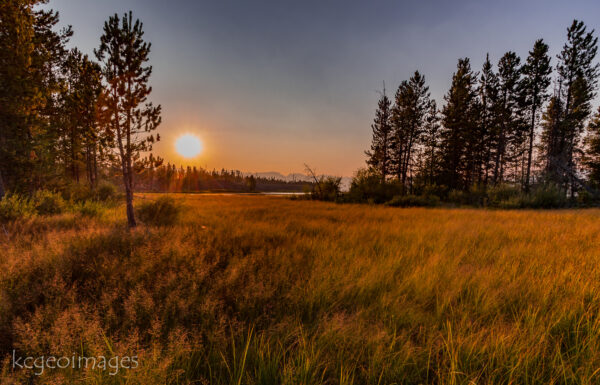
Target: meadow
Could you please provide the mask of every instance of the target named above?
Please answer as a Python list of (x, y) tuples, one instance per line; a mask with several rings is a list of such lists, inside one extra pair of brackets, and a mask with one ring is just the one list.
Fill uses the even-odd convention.
[[(447, 208), (400, 208), (294, 200), (282, 197), (227, 195), (173, 195), (184, 210), (175, 225), (159, 226), (144, 224), (127, 231), (123, 206), (107, 207), (89, 215), (71, 213), (27, 218), (10, 223), (0, 235), (0, 383), (5, 384), (35, 383), (128, 384), (587, 384), (600, 383), (600, 210), (498, 210)], [(13, 370), (10, 362), (13, 349), (22, 355), (139, 356), (139, 367), (111, 375), (107, 370), (48, 369), (39, 377), (30, 370)], [(149, 194), (136, 197), (136, 204), (157, 198)]]

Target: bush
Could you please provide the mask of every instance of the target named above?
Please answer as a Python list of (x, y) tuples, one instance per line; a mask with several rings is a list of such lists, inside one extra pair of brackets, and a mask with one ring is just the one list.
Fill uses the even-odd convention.
[(62, 213), (65, 209), (66, 205), (64, 200), (60, 194), (53, 192), (45, 190), (40, 190), (35, 193), (33, 199), (34, 205), (36, 210), (38, 214), (43, 215), (53, 215)]
[(401, 185), (397, 183), (383, 182), (381, 176), (375, 172), (366, 169), (358, 170), (351, 183), (350, 189), (347, 195), (347, 200), (351, 202), (361, 202), (384, 203), (390, 201), (394, 196), (399, 195), (402, 191)]
[(74, 211), (78, 213), (83, 216), (90, 217), (96, 217), (100, 215), (103, 210), (103, 206), (99, 202), (93, 201), (85, 201), (74, 205)]
[(568, 206), (568, 201), (565, 192), (554, 185), (547, 185), (543, 186), (539, 186), (533, 190), (533, 192), (524, 198), (522, 206), (532, 208), (562, 208)]
[(577, 192), (577, 202), (579, 205), (586, 206), (591, 206), (596, 205), (599, 203), (599, 199), (600, 197), (596, 194), (591, 193), (585, 190), (584, 190)]
[(522, 198), (522, 193), (519, 187), (511, 185), (505, 184), (501, 184), (493, 187), (491, 187), (487, 190), (488, 204), (494, 207), (515, 208), (519, 206)]
[(94, 199), (94, 192), (86, 185), (78, 183), (73, 183), (68, 185), (62, 189), (62, 195), (65, 200), (69, 200), (75, 202), (81, 202), (87, 200)]
[(157, 226), (166, 226), (173, 225), (177, 220), (181, 212), (181, 206), (172, 198), (167, 196), (163, 196), (153, 201), (140, 203), (136, 208), (136, 213), (139, 219), (145, 224)]
[(450, 191), (448, 198), (449, 202), (461, 205), (478, 206), (486, 206), (488, 202), (488, 197), (487, 192), (485, 186), (475, 184), (470, 187), (468, 191), (464, 191), (454, 190)]
[(330, 177), (321, 177), (319, 181), (314, 185), (312, 190), (311, 197), (316, 200), (331, 201), (336, 201), (340, 195), (341, 185), (341, 177)]
[(4, 223), (13, 221), (18, 219), (27, 217), (35, 215), (36, 211), (32, 201), (26, 198), (19, 195), (6, 195), (0, 202), (0, 222)]
[(96, 199), (104, 202), (115, 199), (117, 195), (117, 189), (113, 184), (106, 182), (102, 182), (97, 188), (95, 192)]
[(408, 195), (403, 196), (395, 196), (393, 199), (386, 203), (387, 206), (396, 207), (432, 207), (440, 205), (440, 198), (434, 195), (424, 196)]

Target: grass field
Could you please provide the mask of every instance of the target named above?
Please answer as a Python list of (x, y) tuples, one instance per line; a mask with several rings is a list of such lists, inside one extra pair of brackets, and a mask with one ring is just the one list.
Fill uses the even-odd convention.
[[(68, 214), (17, 221), (0, 234), (0, 351), (4, 358), (0, 383), (169, 384), (564, 384), (600, 383), (600, 210), (502, 211), (467, 209), (400, 209), (362, 205), (341, 205), (276, 197), (179, 195), (185, 210), (177, 225), (166, 227), (140, 226), (130, 233), (125, 229), (124, 207), (110, 208), (94, 218)], [(41, 377), (28, 370), (11, 370), (10, 357), (13, 349), (23, 355), (139, 356), (140, 367), (110, 375), (108, 370), (47, 369)]]

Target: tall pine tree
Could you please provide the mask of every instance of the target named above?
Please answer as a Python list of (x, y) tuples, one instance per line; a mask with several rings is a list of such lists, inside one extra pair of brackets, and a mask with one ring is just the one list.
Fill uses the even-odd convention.
[(451, 88), (445, 97), (446, 103), (442, 111), (442, 120), (443, 124), (442, 139), (440, 147), (441, 162), (440, 167), (440, 184), (452, 189), (468, 189), (473, 182), (473, 177), (476, 173), (475, 150), (479, 141), (477, 129), (478, 125), (478, 109), (475, 90), (476, 76), (473, 72), (468, 57), (458, 60), (457, 70), (453, 75)]
[(499, 92), (496, 110), (495, 108), (496, 117), (495, 132), (494, 161), (493, 180), (495, 184), (504, 182), (508, 163), (515, 160), (518, 156), (518, 144), (522, 143), (523, 123), (519, 108), (520, 108), (519, 100), (520, 66), (520, 58), (513, 52), (507, 52), (500, 60), (498, 64), (498, 86)]
[(425, 83), (425, 77), (417, 71), (416, 71), (410, 79), (401, 83), (396, 93), (395, 99), (395, 103), (392, 109), (393, 142), (392, 147), (392, 167), (396, 176), (404, 187), (408, 182), (408, 177), (411, 172), (411, 168), (414, 163), (415, 149), (420, 143), (421, 137), (425, 128), (425, 119), (430, 107), (431, 100), (428, 86)]
[(553, 182), (563, 187), (565, 193), (570, 192), (574, 196), (577, 180), (576, 157), (580, 150), (580, 139), (587, 119), (591, 113), (591, 102), (595, 95), (599, 69), (598, 64), (593, 63), (598, 47), (598, 39), (594, 35), (594, 31), (588, 32), (583, 22), (574, 20), (567, 32), (567, 42), (558, 56), (557, 75), (558, 90), (553, 102), (546, 114), (550, 119), (546, 121), (542, 145), (545, 151), (546, 175)]
[(148, 84), (153, 67), (145, 65), (149, 59), (150, 44), (143, 40), (143, 24), (138, 20), (133, 21), (132, 13), (130, 12), (121, 18), (115, 14), (105, 24), (100, 46), (95, 52), (98, 59), (102, 64), (102, 70), (107, 84), (103, 97), (103, 115), (105, 124), (112, 136), (114, 146), (118, 152), (126, 195), (126, 208), (129, 227), (136, 227), (136, 222), (133, 207), (133, 182), (134, 162), (140, 158), (140, 153), (151, 150), (155, 138), (151, 133), (161, 122), (160, 114), (161, 110), (160, 106), (155, 106), (146, 101), (152, 89)]
[(53, 170), (56, 158), (55, 151), (58, 127), (56, 96), (61, 88), (59, 69), (66, 53), (65, 44), (72, 33), (70, 27), (58, 32), (54, 29), (58, 22), (58, 13), (48, 10), (42, 10), (37, 7), (47, 2), (42, 0), (3, 0), (0, 4), (0, 107), (0, 179), (1, 183), (0, 196), (6, 184), (6, 189), (19, 192), (31, 192), (49, 181), (54, 174)]
[(548, 45), (544, 43), (542, 39), (538, 39), (534, 44), (525, 63), (522, 68), (523, 78), (521, 82), (520, 89), (521, 96), (525, 113), (528, 114), (529, 121), (528, 125), (527, 152), (527, 160), (524, 183), (524, 190), (529, 192), (530, 186), (531, 170), (532, 166), (536, 127), (539, 111), (548, 98), (547, 90), (551, 81), (550, 77), (552, 69), (550, 65), (550, 58), (548, 54)]
[(370, 151), (366, 151), (367, 158), (367, 164), (372, 167), (381, 175), (382, 181), (385, 181), (389, 173), (390, 159), (390, 150), (392, 131), (390, 117), (391, 119), (391, 102), (386, 94), (384, 85), (383, 92), (379, 100), (378, 107), (372, 128), (372, 142)]

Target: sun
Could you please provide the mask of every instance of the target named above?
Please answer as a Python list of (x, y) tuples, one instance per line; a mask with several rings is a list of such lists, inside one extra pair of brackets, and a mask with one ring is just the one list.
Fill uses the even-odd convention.
[(186, 158), (191, 158), (195, 157), (201, 153), (203, 149), (202, 141), (196, 136), (192, 134), (186, 134), (177, 138), (175, 142), (175, 146), (177, 153)]

